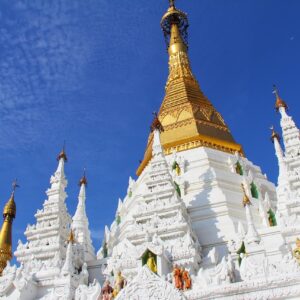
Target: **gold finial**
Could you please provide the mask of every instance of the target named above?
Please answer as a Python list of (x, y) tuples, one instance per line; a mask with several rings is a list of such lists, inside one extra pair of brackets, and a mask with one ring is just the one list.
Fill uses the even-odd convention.
[(244, 184), (241, 184), (241, 185), (243, 192), (244, 196), (243, 194), (243, 206), (245, 207), (247, 205), (251, 205), (251, 202), (249, 198), (246, 193), (245, 189)]
[(74, 244), (75, 242), (75, 238), (73, 230), (71, 228), (69, 236), (67, 241), (69, 242), (67, 243), (71, 243)]
[(79, 186), (83, 185), (83, 183), (86, 187), (87, 185), (86, 171), (85, 167), (84, 170), (83, 175), (79, 182)]
[(60, 159), (64, 159), (65, 162), (67, 162), (67, 157), (65, 149), (65, 140), (63, 146), (62, 150), (57, 157), (58, 162)]
[(279, 95), (278, 89), (274, 83), (273, 88), (273, 94), (275, 94), (276, 98), (275, 107), (276, 111), (279, 111), (279, 108), (282, 107), (286, 109), (288, 109), (288, 107), (285, 101), (283, 101)]
[(19, 186), (17, 183), (17, 179), (15, 179), (12, 184), (12, 191), (11, 195), (4, 208), (3, 212), (3, 216), (5, 219), (7, 215), (8, 216), (12, 218), (15, 218), (16, 212), (16, 205), (14, 199), (14, 195), (16, 190)]
[(271, 141), (274, 142), (275, 137), (279, 142), (280, 140), (280, 136), (275, 130), (273, 124), (270, 128), (271, 132)]
[(168, 51), (170, 55), (173, 54), (180, 52), (187, 52), (187, 46), (184, 42), (182, 38), (182, 36), (179, 29), (178, 24), (175, 23), (171, 25), (171, 30), (169, 47)]
[[(163, 31), (169, 53), (169, 54), (173, 54), (181, 51), (187, 51), (188, 44), (187, 37), (188, 33), (187, 30), (189, 25), (188, 21), (187, 14), (181, 11), (175, 7), (175, 0), (169, 0), (169, 8), (162, 18), (161, 23), (161, 27)], [(176, 46), (175, 48), (174, 43)]]

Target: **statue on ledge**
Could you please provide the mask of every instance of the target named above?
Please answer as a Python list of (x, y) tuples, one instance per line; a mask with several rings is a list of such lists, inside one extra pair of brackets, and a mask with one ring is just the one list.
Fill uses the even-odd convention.
[(120, 291), (124, 288), (125, 284), (126, 284), (125, 279), (122, 275), (123, 274), (119, 271), (116, 277), (115, 282), (115, 283), (113, 291), (113, 297), (116, 298)]
[(112, 300), (113, 298), (113, 289), (110, 285), (110, 283), (107, 279), (107, 282), (106, 280), (101, 291), (101, 300)]
[(183, 289), (186, 290), (191, 289), (191, 278), (189, 274), (188, 270), (182, 269), (182, 273)]
[(300, 265), (300, 240), (298, 237), (296, 240), (296, 247), (293, 251), (293, 255)]
[(179, 265), (175, 265), (173, 270), (174, 284), (177, 289), (181, 290), (183, 289), (182, 274), (181, 269), (177, 266)]
[(157, 267), (154, 256), (153, 255), (149, 250), (148, 254), (147, 265), (148, 267), (152, 272), (157, 274)]

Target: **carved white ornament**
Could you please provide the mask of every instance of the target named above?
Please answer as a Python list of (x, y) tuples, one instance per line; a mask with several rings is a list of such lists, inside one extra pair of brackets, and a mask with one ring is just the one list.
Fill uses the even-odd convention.
[(137, 276), (123, 289), (117, 297), (116, 300), (170, 300), (182, 300), (186, 299), (182, 293), (175, 289), (173, 285), (166, 281), (161, 278), (149, 270), (148, 266), (144, 266), (139, 272)]

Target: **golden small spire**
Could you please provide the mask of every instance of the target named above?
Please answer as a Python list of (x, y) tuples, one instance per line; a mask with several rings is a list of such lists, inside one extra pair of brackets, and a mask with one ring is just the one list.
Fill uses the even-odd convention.
[(187, 47), (183, 40), (177, 24), (175, 23), (171, 25), (171, 29), (170, 40), (168, 51), (170, 55), (180, 52), (187, 52)]
[(66, 163), (67, 161), (67, 156), (65, 150), (65, 142), (64, 140), (63, 149), (62, 150), (57, 157), (57, 159), (58, 161), (63, 158)]
[(79, 186), (80, 186), (84, 184), (86, 187), (87, 185), (86, 170), (84, 167), (84, 172), (82, 177), (79, 182)]
[(12, 227), (13, 219), (15, 218), (16, 214), (16, 205), (14, 200), (14, 196), (16, 188), (19, 187), (16, 180), (13, 183), (13, 188), (12, 193), (9, 199), (4, 207), (3, 214), (3, 219), (4, 219), (2, 227), (0, 233), (0, 274), (1, 276), (2, 272), (6, 266), (7, 262), (7, 261), (11, 260), (12, 256)]
[(67, 241), (69, 242), (67, 243), (71, 243), (74, 244), (75, 242), (75, 238), (73, 230), (71, 228), (69, 236)]
[(241, 185), (243, 192), (243, 206), (245, 207), (246, 205), (250, 205), (252, 204), (249, 198), (246, 193), (245, 189), (244, 184), (241, 184)]
[(15, 218), (16, 212), (16, 205), (14, 200), (14, 196), (16, 189), (20, 186), (17, 183), (17, 179), (15, 179), (12, 184), (12, 193), (10, 198), (6, 204), (3, 211), (3, 217), (5, 218), (6, 215), (8, 215), (12, 217), (13, 218)]
[(275, 94), (276, 98), (275, 107), (276, 111), (279, 111), (280, 106), (281, 107), (285, 107), (283, 108), (288, 109), (288, 107), (285, 101), (283, 101), (279, 95), (278, 89), (277, 89), (276, 85), (273, 85), (273, 93)]
[(271, 141), (274, 142), (275, 137), (279, 142), (280, 140), (280, 136), (275, 130), (273, 125), (270, 127), (271, 131)]
[(175, 6), (175, 0), (169, 0), (169, 7), (167, 11), (162, 18), (161, 23), (161, 27), (163, 31), (165, 38), (168, 50), (170, 55), (182, 51), (186, 52), (188, 44), (187, 37), (187, 29), (189, 25), (188, 22), (187, 14), (179, 10)]

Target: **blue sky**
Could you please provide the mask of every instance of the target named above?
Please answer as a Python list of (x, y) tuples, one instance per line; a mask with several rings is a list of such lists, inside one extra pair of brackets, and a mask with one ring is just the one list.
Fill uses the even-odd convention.
[[(78, 188), (77, 183), (82, 174), (82, 169), (86, 166), (89, 183), (87, 194), (87, 211), (95, 247), (99, 248), (104, 225), (113, 221), (119, 197), (123, 198), (126, 192), (129, 175), (134, 175), (145, 146), (153, 111), (158, 109), (164, 95), (164, 87), (168, 72), (166, 50), (162, 33), (159, 26), (160, 19), (167, 7), (167, 0), (132, 0), (128, 1), (108, 0), (55, 0), (24, 0), (18, 1), (0, 0), (0, 207), (4, 205), (10, 194), (12, 180), (17, 177), (21, 186), (16, 195), (17, 217), (14, 223), (14, 249), (19, 238), (24, 241), (23, 233), (27, 224), (35, 221), (34, 214), (46, 198), (45, 191), (49, 186), (49, 178), (57, 167), (56, 157), (65, 139), (69, 161), (66, 166), (66, 174), (69, 181), (67, 203), (70, 213), (74, 213), (77, 203)], [(269, 136), (269, 126), (273, 124), (279, 127), (279, 116), (274, 112), (273, 83), (278, 85), (281, 95), (288, 103), (294, 119), (300, 124), (300, 109), (298, 95), (300, 64), (300, 0), (193, 0), (187, 1), (177, 0), (177, 6), (188, 13), (190, 22), (189, 39), (192, 68), (204, 92), (223, 116), (237, 141), (242, 144), (248, 158), (261, 167), (273, 182), (277, 177), (277, 163)]]

